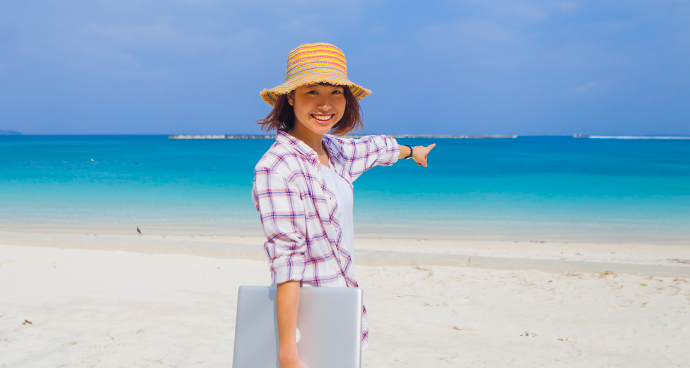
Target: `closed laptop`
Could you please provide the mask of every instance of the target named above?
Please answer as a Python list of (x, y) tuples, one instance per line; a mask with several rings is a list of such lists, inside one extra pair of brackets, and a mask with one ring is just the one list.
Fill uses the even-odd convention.
[[(298, 338), (297, 347), (300, 358), (310, 368), (359, 368), (361, 361), (361, 328), (362, 292), (360, 288), (347, 288), (305, 287), (300, 289), (300, 299), (296, 333)], [(239, 288), (233, 362), (233, 368), (276, 368), (280, 366), (278, 356), (278, 334), (276, 310), (276, 287), (243, 286)]]

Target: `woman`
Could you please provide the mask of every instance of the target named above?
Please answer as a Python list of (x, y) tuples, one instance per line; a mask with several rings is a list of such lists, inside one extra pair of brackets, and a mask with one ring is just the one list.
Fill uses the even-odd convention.
[[(277, 129), (276, 141), (256, 165), (253, 196), (267, 239), (264, 245), (269, 261), (273, 284), (277, 285), (276, 301), (279, 336), (279, 359), (282, 368), (305, 367), (298, 357), (295, 336), (300, 287), (357, 287), (353, 263), (353, 181), (365, 171), (377, 165), (391, 166), (400, 158), (412, 158), (420, 166), (427, 166), (426, 155), (436, 145), (411, 147), (398, 144), (395, 139), (383, 135), (352, 139), (339, 137), (362, 126), (359, 101), (372, 92), (348, 80), (344, 54), (335, 46), (323, 43), (301, 45), (289, 53), (286, 83), (261, 93), (263, 100), (273, 107), (271, 113), (259, 122), (264, 130)], [(366, 348), (368, 339), (365, 308), (362, 319), (362, 349)]]

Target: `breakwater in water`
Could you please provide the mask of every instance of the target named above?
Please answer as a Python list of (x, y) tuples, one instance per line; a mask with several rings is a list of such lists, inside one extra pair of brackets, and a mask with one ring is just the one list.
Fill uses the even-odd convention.
[[(425, 139), (431, 138), (438, 139), (493, 139), (516, 138), (518, 137), (515, 135), (481, 135), (477, 136), (465, 135), (388, 135), (394, 138), (399, 138), (416, 139), (414, 138)], [(275, 134), (263, 134), (261, 135), (168, 135), (169, 139), (275, 139)], [(366, 135), (345, 135), (345, 137), (352, 138), (360, 138)]]
[(589, 135), (575, 134), (572, 138), (585, 139), (612, 139), (635, 140), (690, 140), (690, 136), (601, 136)]

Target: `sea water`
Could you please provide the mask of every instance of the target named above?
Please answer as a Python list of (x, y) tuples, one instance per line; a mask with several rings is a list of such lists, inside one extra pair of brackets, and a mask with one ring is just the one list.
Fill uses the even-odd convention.
[[(402, 160), (390, 167), (377, 167), (363, 174), (355, 183), (355, 234), (514, 240), (582, 240), (600, 242), (624, 241), (690, 244), (690, 141), (572, 139), (568, 137), (519, 137), (511, 139), (400, 139), (401, 143), (412, 145), (438, 144), (429, 156), (429, 167), (419, 167), (410, 160)], [(0, 136), (0, 230), (63, 231), (100, 231), (134, 233), (138, 227), (144, 232), (198, 234), (261, 234), (258, 214), (250, 198), (254, 165), (274, 141), (259, 139), (196, 140), (171, 140), (166, 136)]]

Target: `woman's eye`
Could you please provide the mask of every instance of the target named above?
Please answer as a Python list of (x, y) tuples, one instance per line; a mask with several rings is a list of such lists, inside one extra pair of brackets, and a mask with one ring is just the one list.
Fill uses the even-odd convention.
[(336, 94), (342, 94), (343, 92), (339, 90), (335, 90), (331, 93)]

